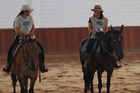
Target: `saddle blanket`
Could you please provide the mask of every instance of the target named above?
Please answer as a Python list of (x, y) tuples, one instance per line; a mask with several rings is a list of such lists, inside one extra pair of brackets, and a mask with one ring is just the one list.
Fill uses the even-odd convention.
[[(91, 54), (93, 54), (98, 44), (98, 42), (96, 42), (93, 46), (91, 50)], [(85, 43), (85, 45), (83, 47), (82, 51), (83, 53), (87, 53), (87, 43)]]

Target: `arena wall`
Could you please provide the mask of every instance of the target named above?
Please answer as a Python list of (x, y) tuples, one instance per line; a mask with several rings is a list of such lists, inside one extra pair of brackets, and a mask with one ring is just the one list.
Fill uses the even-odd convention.
[(78, 53), (79, 45), (79, 44), (82, 39), (87, 37), (88, 33), (87, 29), (89, 17), (93, 15), (93, 13), (90, 9), (94, 7), (94, 5), (98, 5), (97, 4), (101, 5), (104, 11), (103, 13), (108, 19), (108, 26), (112, 25), (119, 29), (122, 24), (125, 26), (123, 34), (124, 38), (124, 51), (140, 51), (140, 42), (139, 38), (140, 22), (139, 20), (140, 12), (138, 12), (140, 8), (140, 0), (122, 0), (112, 0), (61, 0), (1, 0), (0, 7), (1, 14), (0, 17), (0, 55), (6, 55), (11, 44), (13, 42), (15, 33), (13, 27), (13, 23), (15, 18), (20, 11), (21, 8), (23, 4), (29, 4), (32, 9), (33, 7), (34, 11), (30, 14), (33, 16), (34, 22), (36, 28), (36, 32), (39, 32), (39, 35), (38, 40), (42, 45), (45, 51), (45, 54), (53, 54), (74, 53)]
[[(38, 34), (38, 41), (40, 42), (44, 49), (45, 54), (64, 54), (79, 53), (79, 45), (82, 39), (86, 38), (88, 35), (88, 31), (87, 27), (77, 27), (73, 28), (40, 28), (36, 29), (36, 33), (34, 34)], [(124, 45), (124, 52), (139, 51), (140, 51), (140, 38), (139, 40), (140, 34), (138, 34), (140, 30), (140, 26), (132, 26), (130, 27), (124, 27), (123, 31)], [(14, 39), (15, 34), (14, 29), (0, 29), (0, 55), (7, 55), (8, 50)], [(115, 29), (120, 30), (120, 27), (114, 27)]]

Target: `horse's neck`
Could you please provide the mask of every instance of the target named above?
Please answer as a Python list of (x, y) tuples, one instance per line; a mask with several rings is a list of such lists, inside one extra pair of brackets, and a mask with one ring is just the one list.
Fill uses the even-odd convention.
[(106, 51), (111, 52), (109, 53), (113, 52), (113, 50), (111, 46), (111, 36), (109, 35), (105, 36), (101, 39), (101, 45), (104, 49)]

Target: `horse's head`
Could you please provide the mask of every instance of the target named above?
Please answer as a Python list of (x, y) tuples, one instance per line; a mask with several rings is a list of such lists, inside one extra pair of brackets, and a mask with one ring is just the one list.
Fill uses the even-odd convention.
[(123, 39), (122, 34), (123, 30), (123, 26), (122, 24), (121, 29), (120, 31), (116, 30), (113, 29), (111, 25), (111, 46), (115, 52), (117, 57), (118, 57), (118, 60), (122, 59), (124, 57), (123, 50)]
[(23, 51), (24, 54), (26, 63), (29, 68), (33, 71), (35, 71), (37, 67), (39, 59), (38, 56), (39, 51), (38, 53), (38, 47), (36, 43), (37, 37), (28, 35), (29, 36), (23, 36), (23, 40), (24, 44), (23, 47), (24, 53)]

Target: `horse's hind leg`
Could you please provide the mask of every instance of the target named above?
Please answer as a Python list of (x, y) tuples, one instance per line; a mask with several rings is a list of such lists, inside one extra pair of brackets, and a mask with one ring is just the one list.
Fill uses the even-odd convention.
[(17, 82), (16, 75), (12, 73), (11, 74), (12, 83), (13, 87), (14, 93), (16, 93), (16, 87), (15, 89), (16, 83)]
[(107, 93), (110, 93), (110, 85), (111, 77), (113, 72), (113, 68), (112, 70), (108, 70), (107, 73), (107, 85), (106, 83), (107, 87)]
[(86, 76), (84, 76), (84, 81), (85, 87), (84, 92), (87, 93), (88, 90), (87, 85), (87, 81), (88, 83)]
[[(94, 93), (94, 89), (93, 89), (93, 78), (94, 78), (94, 74), (96, 70), (92, 70), (92, 71), (86, 69), (83, 69), (84, 72), (84, 83), (85, 83), (85, 89), (84, 90), (85, 93), (87, 93), (87, 91), (89, 91), (89, 88), (91, 92), (91, 93)], [(91, 89), (90, 89), (91, 88)]]
[(83, 76), (84, 80), (85, 86), (84, 92), (87, 93), (88, 89), (89, 91), (90, 81), (88, 76), (89, 74), (88, 75), (89, 72), (88, 71), (84, 71), (84, 78)]

